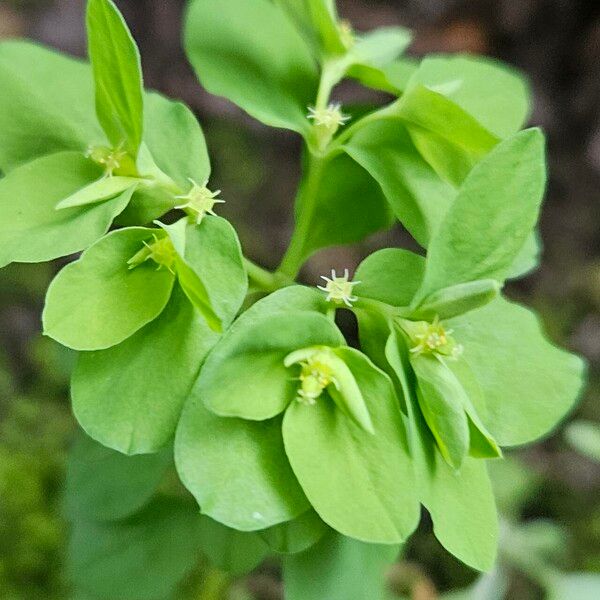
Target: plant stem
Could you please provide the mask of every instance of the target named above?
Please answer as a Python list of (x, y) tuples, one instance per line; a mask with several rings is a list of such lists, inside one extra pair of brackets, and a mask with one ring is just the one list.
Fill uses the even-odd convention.
[(251, 284), (263, 291), (268, 292), (272, 292), (284, 287), (294, 284), (293, 278), (288, 277), (281, 273), (273, 273), (261, 267), (249, 259), (244, 256), (244, 263)]
[(317, 202), (319, 189), (321, 184), (323, 171), (328, 160), (309, 152), (308, 159), (306, 178), (300, 189), (296, 200), (297, 212), (297, 222), (288, 248), (277, 271), (277, 272), (295, 280), (305, 258), (305, 243), (310, 234), (313, 217)]

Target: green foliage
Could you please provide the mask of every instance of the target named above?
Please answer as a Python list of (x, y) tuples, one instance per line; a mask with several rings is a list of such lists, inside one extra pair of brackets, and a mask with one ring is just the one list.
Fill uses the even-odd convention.
[[(379, 546), (360, 542), (340, 535), (328, 534), (318, 545), (309, 551), (287, 558), (284, 563), (284, 579), (286, 587), (286, 597), (290, 600), (316, 600), (320, 598), (331, 600), (360, 600), (367, 598), (374, 600), (382, 600), (386, 597), (384, 593), (383, 576), (384, 571), (394, 560), (400, 551), (398, 546)], [(339, 573), (347, 574), (344, 580), (339, 579)]]
[(126, 519), (117, 522), (75, 521), (69, 547), (69, 563), (70, 573), (76, 589), (100, 600), (112, 600), (119, 598), (130, 600), (162, 600), (169, 597), (182, 577), (191, 570), (197, 560), (201, 531), (200, 527), (201, 519), (187, 503), (168, 499), (157, 499), (141, 511)]
[[(13, 262), (40, 262), (76, 252), (92, 244), (106, 232), (115, 216), (123, 210), (131, 197), (131, 190), (115, 196), (106, 202), (90, 206), (67, 208), (57, 211), (55, 207), (57, 203), (85, 186), (100, 175), (99, 169), (84, 158), (81, 154), (73, 152), (62, 152), (37, 159), (12, 171), (0, 181), (1, 216), (0, 235), (0, 266)], [(20, 202), (14, 202), (16, 197), (21, 198)]]
[(98, 119), (111, 143), (116, 147), (122, 145), (132, 157), (136, 158), (142, 140), (143, 118), (143, 87), (139, 52), (122, 16), (111, 0), (89, 0), (87, 8), (87, 22), (89, 54), (94, 76), (96, 93), (95, 102)]
[(101, 445), (85, 435), (80, 433), (71, 449), (67, 466), (64, 512), (69, 519), (79, 521), (115, 521), (128, 517), (146, 505), (154, 493), (172, 459), (170, 451), (135, 457), (129, 457)]
[[(332, 0), (192, 0), (186, 15), (184, 47), (206, 90), (227, 98), (265, 124), (298, 132), (304, 140), (304, 170), (295, 206), (296, 228), (279, 268), (272, 274), (244, 258), (234, 227), (214, 213), (218, 193), (207, 188), (211, 167), (202, 130), (187, 107), (143, 89), (139, 52), (113, 0), (89, 0), (86, 14), (91, 66), (22, 42), (0, 43), (0, 169), (0, 264), (44, 261), (84, 251), (50, 283), (43, 314), (44, 334), (79, 352), (71, 387), (74, 414), (86, 433), (71, 451), (64, 509), (72, 524), (69, 571), (78, 594), (106, 600), (167, 600), (202, 556), (234, 576), (250, 571), (272, 552), (283, 554), (288, 598), (385, 598), (381, 572), (420, 523), (421, 504), (430, 512), (436, 537), (448, 551), (475, 570), (492, 570), (496, 559), (499, 523), (487, 465), (503, 457), (501, 447), (527, 443), (550, 432), (576, 401), (585, 372), (581, 360), (547, 343), (533, 314), (500, 296), (505, 279), (521, 276), (536, 265), (539, 251), (535, 230), (546, 179), (543, 136), (538, 129), (521, 130), (530, 108), (527, 87), (517, 73), (480, 58), (433, 56), (418, 63), (401, 57), (411, 38), (398, 26), (358, 34), (340, 20)], [(318, 291), (294, 283), (306, 259), (323, 247), (359, 242), (398, 219), (426, 251), (426, 257), (398, 248), (383, 249), (366, 258), (353, 278), (331, 272)], [(336, 86), (347, 77), (395, 96), (387, 107), (349, 115), (331, 98)], [(359, 322), (360, 349), (352, 348), (334, 319), (340, 307), (353, 311)], [(516, 549), (546, 548), (543, 534), (527, 532)], [(224, 576), (214, 571), (203, 589), (223, 589)], [(583, 582), (563, 577), (552, 582), (558, 591)], [(172, 447), (178, 478), (170, 468)], [(194, 498), (184, 497), (178, 479)]]
[[(300, 132), (308, 132), (309, 124), (305, 117), (306, 108), (314, 99), (318, 83), (318, 74), (308, 46), (281, 9), (267, 0), (255, 0), (251, 3), (241, 0), (227, 0), (215, 11), (213, 2), (197, 0), (190, 3), (186, 20), (185, 43), (188, 56), (204, 87), (210, 92), (230, 99), (254, 117), (271, 126), (287, 128)], [(236, 51), (232, 53), (232, 40), (235, 40)]]

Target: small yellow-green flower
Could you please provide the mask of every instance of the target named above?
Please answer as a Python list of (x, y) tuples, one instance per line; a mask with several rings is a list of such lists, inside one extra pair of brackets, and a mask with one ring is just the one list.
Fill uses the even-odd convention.
[(404, 320), (401, 321), (401, 326), (408, 336), (411, 344), (410, 351), (414, 355), (427, 354), (436, 354), (450, 358), (457, 358), (462, 354), (463, 350), (462, 345), (457, 343), (451, 335), (453, 330), (444, 328), (437, 315), (433, 322), (421, 321), (416, 322)]
[(149, 243), (144, 241), (144, 247), (131, 258), (128, 261), (129, 269), (133, 269), (148, 260), (152, 260), (158, 265), (157, 270), (164, 268), (174, 274), (174, 267), (177, 255), (176, 251), (171, 240), (168, 236), (159, 237), (153, 233), (153, 241)]
[(177, 206), (175, 208), (184, 210), (188, 210), (194, 215), (197, 224), (200, 224), (206, 214), (216, 216), (214, 209), (215, 204), (226, 202), (218, 197), (222, 190), (211, 191), (207, 186), (208, 179), (201, 185), (190, 179), (192, 186), (191, 190), (186, 195), (176, 196), (177, 199), (185, 200), (185, 203)]
[(327, 301), (337, 304), (344, 304), (350, 308), (353, 302), (359, 299), (353, 293), (353, 287), (361, 282), (359, 281), (349, 281), (349, 270), (345, 268), (343, 277), (338, 277), (335, 270), (331, 270), (331, 278), (324, 276), (320, 277), (326, 282), (326, 286), (316, 286), (321, 290), (327, 293)]

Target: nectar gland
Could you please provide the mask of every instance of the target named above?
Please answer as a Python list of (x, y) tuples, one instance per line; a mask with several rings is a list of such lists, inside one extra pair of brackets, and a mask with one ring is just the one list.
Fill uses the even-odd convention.
[(331, 270), (331, 278), (324, 276), (320, 277), (326, 282), (326, 286), (317, 286), (317, 288), (327, 293), (327, 301), (332, 302), (339, 305), (344, 304), (349, 307), (352, 307), (352, 303), (359, 299), (353, 295), (353, 287), (362, 282), (359, 281), (349, 281), (349, 271), (345, 268), (343, 277), (338, 277), (335, 270)]
[(222, 190), (212, 191), (206, 187), (208, 182), (208, 179), (201, 185), (190, 179), (192, 186), (191, 190), (185, 195), (177, 196), (176, 199), (185, 200), (185, 203), (177, 206), (175, 208), (188, 211), (193, 215), (196, 220), (196, 224), (200, 224), (206, 214), (217, 216), (214, 210), (214, 205), (226, 202), (218, 197)]
[(317, 142), (320, 149), (324, 150), (330, 143), (340, 127), (344, 125), (349, 121), (351, 117), (343, 113), (340, 104), (336, 103), (331, 103), (325, 108), (315, 108), (309, 107), (309, 113), (306, 118), (314, 121), (314, 131)]
[(144, 247), (130, 259), (128, 260), (129, 270), (134, 269), (148, 260), (153, 260), (157, 265), (157, 271), (164, 268), (175, 275), (174, 267), (177, 255), (176, 251), (171, 240), (168, 236), (159, 237), (154, 233), (152, 242), (143, 241)]
[(121, 144), (115, 148), (103, 146), (90, 146), (85, 155), (88, 158), (105, 169), (105, 177), (112, 177), (115, 172), (131, 166), (132, 162), (127, 152), (123, 148)]
[(430, 354), (434, 354), (453, 359), (459, 358), (462, 354), (463, 350), (463, 346), (457, 343), (451, 335), (454, 331), (451, 329), (446, 329), (440, 322), (439, 317), (436, 316), (433, 322), (420, 321), (418, 322), (404, 321), (401, 325), (409, 337), (411, 344), (410, 352), (415, 355)]
[(333, 370), (326, 362), (326, 356), (317, 354), (300, 363), (301, 371), (299, 379), (301, 383), (297, 393), (297, 401), (309, 405), (314, 405), (324, 390), (328, 385), (333, 384), (337, 389), (338, 385), (333, 374)]

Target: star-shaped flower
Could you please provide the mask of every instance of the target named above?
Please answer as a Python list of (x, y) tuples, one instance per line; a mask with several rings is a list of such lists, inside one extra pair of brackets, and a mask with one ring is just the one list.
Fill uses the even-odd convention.
[(196, 219), (196, 223), (200, 224), (206, 214), (217, 216), (214, 210), (215, 204), (226, 203), (221, 199), (217, 199), (222, 190), (211, 191), (207, 186), (208, 179), (201, 185), (190, 178), (192, 185), (191, 189), (186, 195), (176, 196), (177, 199), (185, 200), (185, 203), (177, 206), (175, 208), (184, 210), (186, 209), (193, 213)]
[(353, 295), (353, 288), (361, 281), (349, 281), (349, 270), (345, 268), (343, 277), (338, 277), (335, 270), (331, 270), (331, 278), (324, 276), (320, 276), (326, 282), (326, 286), (316, 286), (321, 290), (327, 293), (327, 301), (337, 304), (344, 304), (349, 307), (352, 307), (352, 303), (359, 299)]

